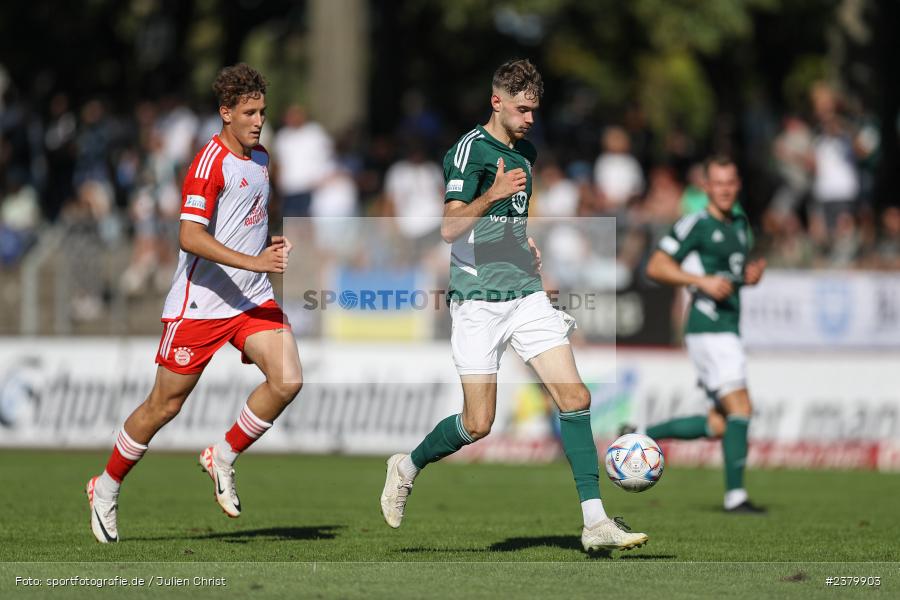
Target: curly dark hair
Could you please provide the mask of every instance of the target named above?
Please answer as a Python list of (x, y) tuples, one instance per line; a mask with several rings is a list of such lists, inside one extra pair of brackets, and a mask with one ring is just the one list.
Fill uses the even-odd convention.
[(493, 88), (504, 90), (513, 97), (524, 90), (526, 99), (533, 100), (539, 100), (543, 93), (543, 84), (541, 76), (536, 67), (527, 59), (514, 59), (507, 62), (498, 67), (493, 76), (492, 84)]
[(212, 87), (220, 106), (232, 108), (245, 98), (251, 98), (255, 99), (266, 93), (267, 82), (259, 72), (243, 62), (220, 70)]

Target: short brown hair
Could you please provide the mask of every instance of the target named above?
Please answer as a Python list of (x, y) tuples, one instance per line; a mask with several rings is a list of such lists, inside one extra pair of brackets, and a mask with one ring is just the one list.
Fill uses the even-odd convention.
[(703, 164), (704, 175), (708, 176), (710, 167), (714, 165), (720, 167), (734, 166), (736, 170), (737, 166), (733, 158), (725, 154), (715, 154), (706, 159)]
[(527, 59), (515, 59), (507, 62), (498, 67), (493, 76), (492, 84), (493, 88), (504, 90), (513, 97), (524, 90), (526, 98), (539, 100), (543, 93), (543, 82), (540, 74), (534, 65)]
[(255, 99), (266, 93), (267, 82), (259, 72), (244, 63), (239, 63), (220, 70), (212, 87), (220, 106), (232, 108), (245, 98), (251, 98)]

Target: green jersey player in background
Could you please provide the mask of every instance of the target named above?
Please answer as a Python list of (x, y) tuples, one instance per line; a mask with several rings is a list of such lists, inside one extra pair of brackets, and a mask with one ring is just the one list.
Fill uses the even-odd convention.
[(391, 527), (399, 528), (415, 479), (426, 466), (489, 434), (495, 415), (498, 371), (501, 355), (509, 344), (532, 367), (560, 409), (562, 446), (570, 463), (581, 503), (583, 520), (582, 545), (585, 550), (634, 548), (648, 540), (644, 533), (633, 533), (606, 516), (599, 492), (598, 458), (590, 422), (590, 393), (580, 378), (567, 337), (574, 323), (569, 316), (553, 308), (541, 284), (539, 252), (525, 231), (532, 186), (532, 167), (537, 154), (532, 144), (524, 139), (533, 123), (543, 90), (540, 74), (528, 60), (514, 60), (501, 65), (494, 74), (490, 100), (492, 112), (488, 123), (464, 134), (445, 156), (444, 167), (446, 186), (442, 238), (452, 244), (449, 298), (452, 321), (451, 344), (453, 358), (462, 383), (464, 402), (462, 413), (445, 418), (410, 454), (396, 454), (388, 460), (387, 476), (381, 500), (382, 515)]
[(759, 283), (766, 265), (764, 260), (747, 261), (752, 241), (751, 231), (745, 214), (736, 203), (741, 184), (735, 163), (727, 157), (717, 156), (705, 162), (706, 191), (710, 201), (705, 210), (682, 217), (662, 241), (646, 267), (648, 276), (661, 283), (674, 286), (688, 286), (691, 294), (690, 310), (685, 327), (685, 342), (691, 360), (697, 370), (699, 382), (713, 403), (708, 415), (677, 418), (649, 427), (646, 434), (655, 439), (693, 439), (707, 437), (722, 439), (726, 489), (723, 508), (730, 513), (764, 513), (764, 509), (750, 502), (744, 486), (744, 474), (748, 448), (747, 435), (752, 408), (747, 388), (744, 350), (739, 335), (740, 287)]

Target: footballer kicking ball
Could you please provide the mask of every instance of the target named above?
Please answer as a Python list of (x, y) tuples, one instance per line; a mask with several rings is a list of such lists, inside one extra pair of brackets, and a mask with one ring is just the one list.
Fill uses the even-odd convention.
[(650, 488), (660, 479), (664, 466), (664, 457), (657, 443), (651, 438), (645, 435), (630, 433), (620, 437), (611, 444), (607, 450), (605, 462), (607, 475), (617, 486), (629, 492), (640, 492)]

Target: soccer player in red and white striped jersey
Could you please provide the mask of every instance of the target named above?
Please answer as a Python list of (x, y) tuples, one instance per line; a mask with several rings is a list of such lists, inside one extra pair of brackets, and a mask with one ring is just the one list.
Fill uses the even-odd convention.
[(125, 420), (103, 474), (90, 479), (87, 485), (93, 535), (102, 543), (118, 541), (117, 502), (121, 481), (141, 458), (154, 434), (177, 414), (215, 352), (228, 341), (242, 352), (243, 362), (256, 364), (267, 378), (252, 393), (223, 439), (201, 452), (200, 464), (213, 480), (216, 501), (230, 518), (239, 516), (242, 508), (234, 486), (234, 463), (237, 457), (265, 432), (300, 390), (302, 378), (298, 349), (288, 322), (276, 301), (267, 273), (284, 273), (292, 245), (283, 236), (269, 236), (267, 206), (269, 195), (268, 154), (258, 141), (265, 118), (266, 83), (259, 73), (243, 63), (221, 70), (214, 84), (223, 125), (220, 135), (214, 136), (195, 157), (184, 183), (182, 199), (179, 264), (162, 314), (163, 332), (156, 358), (158, 366), (155, 384), (147, 399)]

